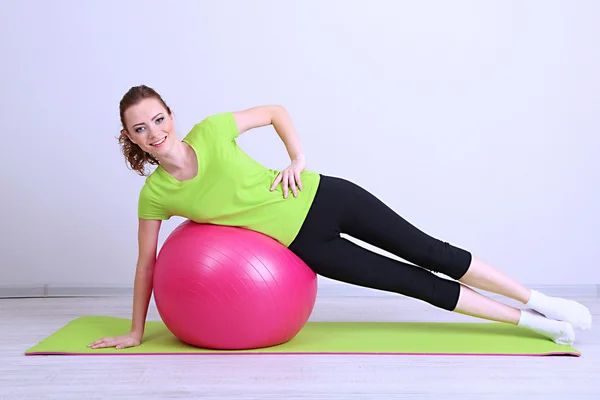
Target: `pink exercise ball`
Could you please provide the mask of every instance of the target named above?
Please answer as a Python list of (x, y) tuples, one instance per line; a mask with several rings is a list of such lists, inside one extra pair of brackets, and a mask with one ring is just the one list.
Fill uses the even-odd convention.
[(158, 311), (167, 328), (183, 342), (201, 348), (224, 350), (238, 350), (270, 347), (290, 341), (303, 327), (312, 313), (317, 293), (317, 276), (301, 259), (285, 246), (267, 235), (242, 228), (196, 223), (187, 219), (169, 235), (162, 247), (157, 258), (154, 274), (154, 296)]

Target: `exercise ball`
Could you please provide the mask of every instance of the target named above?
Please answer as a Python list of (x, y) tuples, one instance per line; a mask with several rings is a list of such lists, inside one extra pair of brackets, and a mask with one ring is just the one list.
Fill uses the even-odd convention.
[(173, 230), (165, 241), (156, 260), (153, 281), (155, 302), (160, 316), (167, 328), (180, 340), (195, 347), (222, 350), (239, 350), (269, 347), (288, 342), (303, 328), (311, 314), (315, 303), (317, 291), (317, 276), (297, 255), (276, 240), (261, 233), (243, 228), (210, 224), (200, 224), (187, 219)]

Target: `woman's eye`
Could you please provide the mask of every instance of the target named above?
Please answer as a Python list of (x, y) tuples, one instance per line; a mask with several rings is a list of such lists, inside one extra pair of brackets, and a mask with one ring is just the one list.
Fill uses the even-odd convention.
[(156, 120), (158, 122), (156, 123), (161, 123), (164, 119), (164, 117), (161, 117)]
[(137, 127), (135, 131), (138, 133), (142, 131), (140, 130), (145, 128), (143, 127), (138, 127), (138, 129)]

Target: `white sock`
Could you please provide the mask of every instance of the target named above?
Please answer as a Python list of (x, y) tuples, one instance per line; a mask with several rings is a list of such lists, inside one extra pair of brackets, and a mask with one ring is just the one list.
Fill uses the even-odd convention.
[(526, 309), (521, 311), (521, 316), (518, 325), (524, 327), (531, 329), (553, 340), (555, 343), (563, 345), (571, 345), (575, 340), (575, 333), (570, 323), (566, 322), (549, 319), (538, 313), (535, 311)]
[(530, 299), (526, 305), (544, 315), (548, 318), (571, 323), (576, 328), (586, 330), (591, 329), (592, 321), (592, 317), (590, 311), (584, 306), (576, 301), (547, 296), (537, 291), (532, 290)]

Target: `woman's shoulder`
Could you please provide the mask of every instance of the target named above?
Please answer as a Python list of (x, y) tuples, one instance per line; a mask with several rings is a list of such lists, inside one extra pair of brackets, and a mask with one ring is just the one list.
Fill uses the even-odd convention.
[(190, 131), (185, 137), (184, 140), (194, 142), (204, 139), (225, 139), (229, 140), (235, 138), (239, 135), (233, 112), (229, 111), (225, 111), (208, 115), (199, 122), (194, 125)]
[(138, 205), (138, 217), (145, 219), (151, 219), (166, 220), (170, 218), (170, 214), (166, 210), (161, 197), (149, 176), (139, 192)]
[[(146, 199), (150, 197), (154, 197), (157, 195), (156, 190), (156, 181), (159, 176), (156, 169), (146, 177), (144, 182), (139, 191), (139, 197)], [(159, 166), (157, 169), (161, 167)]]

